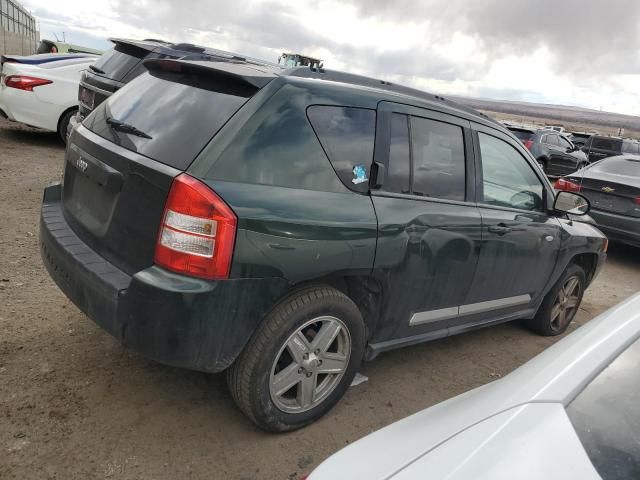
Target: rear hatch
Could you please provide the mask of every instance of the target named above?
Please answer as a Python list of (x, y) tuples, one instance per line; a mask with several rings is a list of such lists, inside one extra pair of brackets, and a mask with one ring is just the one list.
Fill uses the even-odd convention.
[(567, 178), (582, 187), (580, 193), (589, 199), (593, 209), (627, 216), (640, 217), (640, 159), (628, 159), (621, 157), (619, 158), (609, 158), (598, 163), (585, 170), (583, 177), (575, 174)]
[(590, 162), (593, 163), (604, 158), (621, 154), (622, 148), (622, 139), (605, 137), (598, 137), (594, 136), (588, 145), (587, 152)]
[(519, 128), (511, 127), (509, 127), (510, 132), (515, 136), (523, 143), (527, 141), (532, 139), (535, 134), (535, 132), (531, 130)]
[(100, 105), (72, 134), (66, 154), (63, 194), (63, 202), (65, 217), (73, 229), (91, 248), (124, 271), (131, 274), (152, 265), (157, 234), (166, 198), (174, 177), (186, 169), (215, 134), (251, 97), (260, 88), (243, 80), (242, 76), (225, 72), (234, 65), (211, 62), (186, 62), (175, 60), (156, 60), (147, 63), (151, 72), (140, 76), (125, 86), (119, 93)]
[(122, 40), (112, 40), (115, 44), (114, 48), (104, 53), (98, 61), (90, 67), (89, 71), (85, 72), (81, 80), (78, 97), (80, 113), (83, 117), (87, 115), (113, 93), (133, 78), (145, 72), (143, 60), (154, 57), (153, 52), (157, 47), (153, 44), (135, 43)]

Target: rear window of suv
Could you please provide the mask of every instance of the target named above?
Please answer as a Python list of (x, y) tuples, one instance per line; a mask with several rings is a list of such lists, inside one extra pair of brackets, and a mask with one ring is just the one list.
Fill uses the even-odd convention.
[(523, 141), (523, 142), (531, 139), (535, 134), (535, 132), (529, 130), (521, 129), (510, 128), (511, 133), (516, 136), (519, 140)]
[[(249, 98), (216, 91), (215, 85), (195, 80), (183, 75), (169, 73), (153, 74), (147, 73), (135, 79), (120, 90), (118, 94), (111, 97), (96, 108), (94, 114), (86, 118), (83, 124), (93, 132), (125, 148), (182, 170), (186, 168), (209, 141), (226, 122)], [(124, 123), (138, 130), (140, 134), (136, 135), (113, 127), (108, 123), (109, 118)]]
[(96, 62), (95, 67), (98, 74), (102, 70), (105, 76), (116, 81), (122, 81), (129, 71), (141, 63), (141, 62), (150, 52), (145, 49), (126, 44), (117, 44), (114, 48), (104, 53)]
[(620, 152), (622, 147), (622, 141), (618, 139), (615, 139), (603, 137), (593, 137), (591, 147), (593, 148), (612, 151)]

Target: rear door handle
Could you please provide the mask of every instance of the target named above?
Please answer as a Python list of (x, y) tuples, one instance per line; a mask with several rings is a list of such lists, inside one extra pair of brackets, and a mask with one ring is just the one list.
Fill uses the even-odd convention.
[(488, 227), (488, 231), (495, 234), (500, 235), (504, 235), (512, 231), (512, 228), (509, 227), (502, 223), (497, 225), (492, 225)]

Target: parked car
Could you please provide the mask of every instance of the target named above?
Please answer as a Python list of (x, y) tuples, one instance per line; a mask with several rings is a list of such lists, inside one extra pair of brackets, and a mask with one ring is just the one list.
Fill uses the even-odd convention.
[(640, 366), (640, 295), (636, 295), (591, 321), (504, 378), (424, 410), (371, 434), (339, 451), (314, 470), (307, 480), (337, 480), (358, 478), (404, 480), (424, 478), (445, 478), (451, 480), (486, 480), (524, 478), (533, 480), (596, 479), (610, 480), (638, 478), (640, 459), (640, 445), (637, 434), (640, 428), (640, 390), (637, 385)]
[(70, 135), (63, 183), (45, 189), (40, 228), (42, 261), (60, 288), (86, 314), (126, 346), (162, 363), (210, 372), (227, 371), (227, 381), (238, 407), (263, 430), (286, 431), (307, 425), (328, 411), (343, 396), (362, 361), (388, 350), (516, 319), (528, 319), (532, 329), (546, 336), (564, 333), (605, 257), (606, 237), (593, 226), (565, 218), (567, 212), (585, 214), (589, 203), (577, 194), (555, 192), (527, 150), (500, 125), (483, 115), (438, 96), (360, 76), (307, 67), (289, 70), (247, 63), (157, 59), (144, 61), (148, 70), (100, 105)]
[[(80, 122), (103, 101), (124, 85), (146, 71), (143, 62), (148, 59), (169, 58), (180, 58), (192, 55), (198, 56), (203, 55), (219, 60), (246, 61), (247, 59), (236, 54), (186, 43), (175, 44), (161, 40), (155, 39), (136, 40), (112, 38), (113, 48), (105, 53), (100, 60), (83, 73), (78, 93), (78, 99), (80, 106), (77, 116), (72, 119), (71, 129)], [(258, 61), (250, 59), (255, 62), (262, 63)]]
[(635, 155), (640, 154), (640, 145), (637, 141), (629, 139), (624, 139), (616, 137), (607, 137), (594, 135), (586, 142), (582, 149), (588, 156), (591, 163), (613, 156), (617, 156), (624, 153)]
[(580, 132), (573, 132), (568, 137), (571, 142), (575, 145), (581, 148), (586, 144), (593, 134), (592, 133)]
[(58, 133), (63, 141), (66, 141), (66, 131), (71, 117), (76, 113), (78, 108), (77, 93), (81, 72), (94, 62), (97, 57), (82, 57), (38, 64), (4, 63), (0, 75), (0, 112), (8, 119), (31, 126)]
[(548, 129), (542, 130), (534, 130), (518, 127), (510, 127), (509, 129), (524, 145), (533, 155), (543, 170), (548, 175), (565, 175), (573, 172), (589, 164), (588, 159), (585, 153), (583, 152), (564, 136)]
[(93, 48), (57, 41), (42, 39), (40, 42), (36, 51), (37, 54), (50, 54), (81, 53), (85, 53), (99, 55), (103, 53), (101, 50)]
[(556, 180), (555, 189), (564, 191), (579, 192), (591, 202), (592, 207), (590, 215), (600, 228), (610, 239), (631, 245), (640, 246), (640, 156), (626, 155), (606, 158), (566, 177)]

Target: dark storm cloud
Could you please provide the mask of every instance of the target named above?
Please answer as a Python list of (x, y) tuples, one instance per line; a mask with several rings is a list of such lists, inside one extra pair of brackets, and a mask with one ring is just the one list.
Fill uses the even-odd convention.
[(542, 45), (547, 46), (551, 52), (555, 72), (578, 75), (587, 73), (591, 75), (634, 74), (640, 73), (640, 0), (536, 0), (485, 0), (481, 1), (455, 0), (346, 0), (357, 7), (362, 17), (372, 17), (401, 22), (428, 21), (432, 32), (443, 38), (457, 31), (478, 38), (478, 48), (489, 53), (489, 61), (506, 53), (523, 55)]
[(128, 24), (145, 27), (167, 38), (177, 40), (189, 30), (210, 32), (225, 40), (231, 40), (243, 54), (275, 60), (272, 49), (279, 51), (289, 50), (305, 52), (311, 52), (317, 49), (328, 49), (333, 57), (355, 69), (379, 76), (398, 75), (409, 77), (423, 77), (449, 81), (457, 79), (471, 79), (476, 72), (465, 66), (457, 59), (443, 57), (428, 45), (415, 49), (389, 53), (384, 51), (384, 45), (378, 50), (341, 43), (326, 37), (313, 15), (308, 18), (302, 18), (295, 12), (274, 2), (256, 4), (243, 0), (232, 2), (213, 2), (202, 0), (181, 1), (179, 9), (176, 3), (168, 0), (156, 0), (151, 9), (144, 1), (116, 0), (113, 5), (114, 11), (119, 12), (120, 20)]

